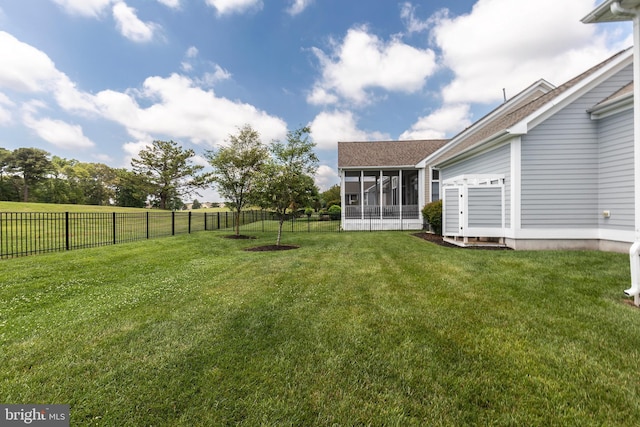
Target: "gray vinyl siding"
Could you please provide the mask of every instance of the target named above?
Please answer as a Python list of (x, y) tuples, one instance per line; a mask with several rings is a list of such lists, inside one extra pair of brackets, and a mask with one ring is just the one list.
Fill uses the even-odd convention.
[(501, 209), (502, 205), (502, 189), (495, 187), (481, 188), (469, 188), (468, 193), (468, 223), (470, 228), (502, 228), (502, 223)]
[[(633, 111), (630, 109), (615, 115), (598, 120), (599, 152), (599, 216), (600, 228), (634, 231), (634, 194)], [(605, 209), (611, 212), (610, 218), (605, 219), (601, 214)]]
[(591, 119), (587, 110), (595, 105), (629, 82), (632, 77), (631, 65), (570, 104), (536, 127), (522, 137), (521, 184), (521, 223), (523, 228), (596, 228), (599, 222), (599, 190), (598, 179), (599, 171), (597, 122)]
[[(504, 144), (502, 146), (446, 167), (441, 170), (441, 181), (460, 175), (479, 174), (504, 174), (505, 178), (505, 204), (504, 208), (505, 222), (506, 227), (510, 228), (510, 211), (511, 153), (511, 144)], [(469, 225), (471, 226), (473, 218), (469, 215)], [(498, 216), (500, 223), (500, 227), (502, 218)]]
[(446, 188), (444, 193), (446, 209), (444, 213), (445, 217), (445, 228), (444, 233), (445, 235), (458, 234), (460, 231), (459, 217), (460, 203), (459, 190), (456, 188)]

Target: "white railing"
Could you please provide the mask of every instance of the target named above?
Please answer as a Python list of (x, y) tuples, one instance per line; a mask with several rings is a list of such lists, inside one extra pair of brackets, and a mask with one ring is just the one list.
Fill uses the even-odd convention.
[(418, 219), (420, 218), (418, 205), (391, 206), (369, 205), (367, 206), (345, 206), (344, 211), (345, 219), (368, 219), (372, 218), (389, 219)]

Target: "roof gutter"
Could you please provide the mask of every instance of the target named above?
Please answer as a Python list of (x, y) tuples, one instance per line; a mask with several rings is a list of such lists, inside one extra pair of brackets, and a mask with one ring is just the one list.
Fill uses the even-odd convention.
[(616, 1), (611, 4), (610, 9), (612, 13), (613, 14), (617, 16), (624, 17), (633, 18), (639, 13), (635, 10), (626, 8), (622, 7), (622, 6), (619, 1)]

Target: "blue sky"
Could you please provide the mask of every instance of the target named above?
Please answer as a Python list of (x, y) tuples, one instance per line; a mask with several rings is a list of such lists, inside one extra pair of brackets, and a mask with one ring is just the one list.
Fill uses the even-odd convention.
[[(316, 181), (322, 190), (337, 182), (337, 141), (446, 138), (454, 135), (502, 102), (504, 89), (510, 97), (542, 77), (556, 86), (631, 44), (631, 24), (584, 25), (579, 21), (601, 1), (587, 0), (463, 0), (457, 1), (255, 0), (0, 0), (0, 146), (11, 150), (20, 147), (38, 147), (56, 156), (129, 168), (131, 158), (154, 139), (173, 140), (195, 150), (204, 165), (203, 151), (221, 145), (246, 122), (259, 131), (264, 142), (285, 138), (286, 131), (310, 124), (320, 163)], [(196, 198), (202, 201), (218, 201), (213, 189)]]

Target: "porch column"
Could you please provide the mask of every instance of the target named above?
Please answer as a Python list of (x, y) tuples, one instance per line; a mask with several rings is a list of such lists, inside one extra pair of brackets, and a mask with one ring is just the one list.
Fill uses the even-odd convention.
[(361, 216), (361, 220), (364, 220), (364, 212), (365, 208), (364, 201), (364, 170), (361, 170), (360, 177), (360, 200)]
[(399, 212), (400, 220), (404, 219), (403, 218), (403, 198), (404, 186), (402, 170), (401, 168), (399, 171), (399, 177), (398, 175), (399, 180), (398, 185), (399, 185), (398, 189), (399, 193)]
[(378, 182), (379, 184), (379, 198), (380, 216), (380, 220), (384, 219), (383, 218), (383, 172), (381, 169), (379, 172)]

